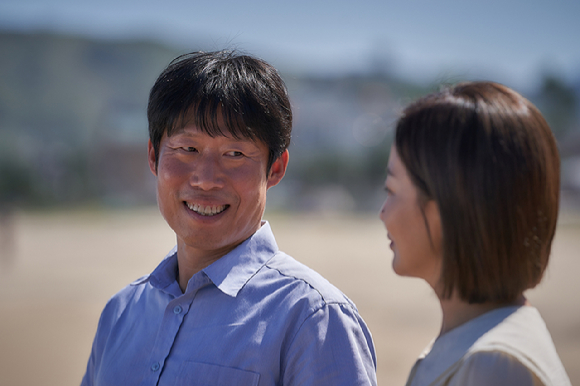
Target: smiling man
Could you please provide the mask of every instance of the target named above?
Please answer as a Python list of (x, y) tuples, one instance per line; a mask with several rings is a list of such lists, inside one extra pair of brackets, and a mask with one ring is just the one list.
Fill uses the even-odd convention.
[(150, 169), (157, 178), (158, 203), (161, 213), (176, 235), (177, 244), (152, 273), (132, 283), (110, 299), (102, 314), (82, 385), (376, 385), (376, 360), (371, 335), (353, 303), (321, 276), (279, 250), (269, 225), (263, 218), (267, 190), (280, 182), (286, 171), (292, 123), (292, 115), (285, 85), (275, 69), (260, 59), (223, 51), (190, 54), (177, 58), (162, 73), (151, 90), (148, 109), (150, 141), (148, 147)]

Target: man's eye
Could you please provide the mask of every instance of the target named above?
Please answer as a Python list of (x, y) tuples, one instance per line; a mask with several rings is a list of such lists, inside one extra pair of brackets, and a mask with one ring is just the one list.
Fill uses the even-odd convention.
[(187, 152), (195, 152), (198, 150), (194, 147), (182, 147), (183, 150)]
[(239, 157), (243, 156), (243, 153), (239, 151), (231, 151), (225, 154), (229, 155), (227, 156), (235, 157)]

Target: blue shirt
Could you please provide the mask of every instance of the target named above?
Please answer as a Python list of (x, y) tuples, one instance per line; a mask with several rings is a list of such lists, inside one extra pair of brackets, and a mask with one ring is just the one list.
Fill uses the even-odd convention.
[(129, 285), (110, 299), (101, 316), (82, 386), (124, 385), (350, 385), (376, 385), (376, 359), (371, 335), (353, 303), (320, 275), (279, 250), (268, 223), (264, 224), (256, 233), (232, 251), (193, 276), (183, 294), (177, 282), (177, 257), (175, 247), (153, 272)]

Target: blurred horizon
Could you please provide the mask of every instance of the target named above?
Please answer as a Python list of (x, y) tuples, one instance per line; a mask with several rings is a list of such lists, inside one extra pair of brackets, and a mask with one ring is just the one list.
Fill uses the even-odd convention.
[(133, 0), (94, 2), (66, 0), (6, 0), (0, 3), (0, 158), (0, 207), (14, 204), (21, 207), (111, 206), (115, 207), (155, 204), (155, 186), (146, 161), (147, 126), (146, 107), (149, 88), (169, 61), (180, 54), (197, 50), (237, 49), (262, 58), (277, 67), (287, 84), (295, 116), (288, 173), (280, 185), (269, 193), (268, 207), (281, 210), (336, 211), (376, 211), (384, 197), (382, 187), (394, 123), (401, 108), (412, 100), (444, 85), (466, 80), (492, 80), (516, 89), (538, 106), (550, 124), (558, 140), (563, 160), (563, 188), (568, 202), (580, 202), (580, 47), (576, 38), (580, 36), (580, 2), (562, 1), (557, 6), (543, 2), (514, 0), (471, 3), (447, 0), (435, 4), (426, 0), (395, 2), (300, 1), (274, 4), (263, 0), (202, 2), (176, 0), (163, 3)]

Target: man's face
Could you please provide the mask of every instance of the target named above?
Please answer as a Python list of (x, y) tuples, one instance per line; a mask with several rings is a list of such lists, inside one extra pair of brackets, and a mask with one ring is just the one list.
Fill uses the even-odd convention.
[(159, 208), (164, 218), (177, 235), (178, 246), (183, 247), (200, 256), (217, 259), (231, 250), (259, 229), (266, 202), (267, 189), (277, 184), (282, 178), (285, 172), (288, 159), (287, 151), (276, 160), (267, 175), (268, 149), (265, 144), (247, 139), (236, 139), (229, 135), (212, 137), (197, 129), (195, 125), (190, 124), (170, 137), (164, 135), (160, 143), (158, 163), (156, 168), (153, 146), (149, 142), (149, 162), (151, 170), (157, 177), (157, 191)]

